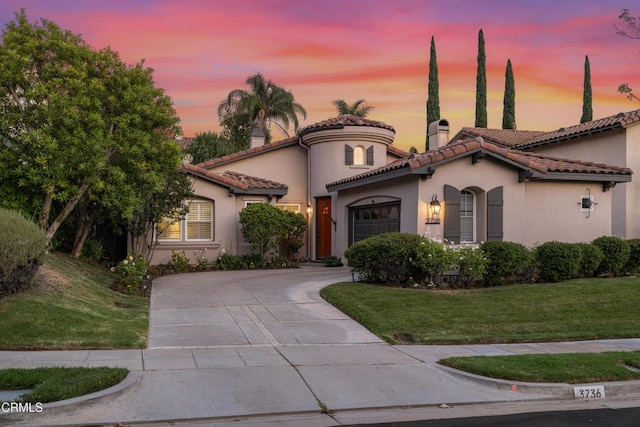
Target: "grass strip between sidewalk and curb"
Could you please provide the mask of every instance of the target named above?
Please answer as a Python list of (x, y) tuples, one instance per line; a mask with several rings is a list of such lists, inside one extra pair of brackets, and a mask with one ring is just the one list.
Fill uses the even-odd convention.
[(123, 295), (109, 288), (117, 280), (117, 276), (105, 268), (95, 266), (61, 253), (52, 253), (45, 256), (44, 263), (39, 269), (35, 282), (25, 291), (0, 300), (0, 316), (2, 323), (0, 330), (0, 350), (53, 350), (145, 348), (148, 329), (149, 298)]
[(391, 344), (475, 344), (567, 341), (640, 337), (640, 279), (628, 277), (605, 279), (579, 279), (551, 284), (527, 284), (463, 290), (429, 290), (385, 287), (360, 283), (337, 283), (322, 289), (320, 296)]
[(59, 367), (57, 368), (13, 369), (0, 370), (0, 390), (18, 390), (31, 389), (32, 391), (22, 396), (18, 401), (36, 403), (49, 403), (85, 395), (106, 389), (119, 383), (124, 380), (129, 371), (123, 368), (109, 368), (105, 367), (95, 368), (67, 368)]
[(538, 354), (503, 356), (488, 356), (456, 357), (439, 360), (440, 364), (482, 376), (513, 381), (555, 383), (583, 384), (588, 383), (634, 380), (640, 380), (640, 351), (624, 352), (584, 353), (550, 354)]

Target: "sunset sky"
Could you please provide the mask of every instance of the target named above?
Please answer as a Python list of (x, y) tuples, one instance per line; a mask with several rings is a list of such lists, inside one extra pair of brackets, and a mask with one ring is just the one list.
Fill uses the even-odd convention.
[(3, 0), (0, 4), (0, 19), (3, 27), (23, 7), (31, 21), (44, 17), (80, 35), (95, 48), (110, 46), (127, 62), (134, 63), (143, 58), (153, 70), (157, 86), (164, 88), (173, 101), (186, 136), (210, 130), (219, 131), (216, 108), (232, 89), (243, 88), (247, 77), (258, 72), (293, 93), (309, 114), (302, 127), (337, 115), (331, 101), (338, 98), (351, 102), (363, 98), (376, 109), (368, 117), (395, 126), (397, 147), (424, 147), (430, 37), (435, 36), (439, 72), (441, 117), (449, 119), (453, 132), (474, 124), (476, 59), (479, 28), (483, 30), (486, 39), (489, 127), (501, 128), (505, 65), (511, 59), (515, 75), (517, 128), (524, 130), (550, 130), (579, 123), (582, 110), (584, 57), (588, 54), (591, 65), (594, 119), (640, 107), (615, 91), (620, 83), (628, 83), (640, 92), (640, 40), (630, 40), (617, 35), (614, 26), (621, 9), (630, 8), (633, 16), (640, 16), (640, 9), (627, 0), (486, 0), (266, 0), (127, 0)]

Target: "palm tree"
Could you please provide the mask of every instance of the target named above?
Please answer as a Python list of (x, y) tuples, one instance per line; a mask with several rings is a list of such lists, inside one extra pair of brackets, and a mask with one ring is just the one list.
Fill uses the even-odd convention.
[(345, 100), (339, 99), (332, 102), (336, 108), (339, 115), (344, 115), (348, 114), (360, 117), (366, 117), (375, 107), (368, 105), (362, 105), (366, 102), (363, 98), (358, 100), (352, 104), (348, 104)]
[(218, 113), (221, 124), (231, 116), (240, 115), (248, 115), (265, 133), (265, 144), (270, 137), (269, 127), (272, 123), (277, 126), (288, 136), (287, 130), (292, 122), (296, 132), (299, 126), (298, 113), (305, 119), (308, 113), (300, 104), (296, 103), (292, 93), (276, 85), (270, 80), (266, 80), (260, 72), (247, 78), (246, 83), (250, 90), (238, 89), (232, 90), (224, 100), (218, 105)]

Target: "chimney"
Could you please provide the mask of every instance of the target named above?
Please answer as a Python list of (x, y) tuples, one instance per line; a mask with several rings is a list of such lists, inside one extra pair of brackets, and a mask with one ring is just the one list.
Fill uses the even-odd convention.
[(449, 125), (448, 120), (444, 119), (440, 119), (436, 121), (429, 124), (428, 129), (428, 136), (429, 150), (432, 150), (440, 148), (447, 144), (449, 140)]
[(253, 126), (250, 139), (250, 148), (254, 148), (265, 144), (265, 134), (264, 132), (257, 123)]

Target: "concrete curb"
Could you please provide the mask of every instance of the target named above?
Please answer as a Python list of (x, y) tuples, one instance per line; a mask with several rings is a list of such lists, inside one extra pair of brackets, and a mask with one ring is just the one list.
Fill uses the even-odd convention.
[(78, 407), (88, 403), (95, 403), (124, 391), (139, 384), (143, 376), (143, 372), (135, 371), (128, 374), (123, 381), (109, 388), (86, 395), (60, 401), (44, 404), (43, 407), (47, 414), (64, 412), (75, 409)]
[(437, 368), (457, 377), (484, 385), (492, 386), (501, 390), (510, 390), (516, 392), (539, 394), (544, 394), (556, 397), (574, 399), (574, 387), (597, 386), (604, 386), (606, 397), (623, 396), (640, 394), (640, 381), (632, 381), (610, 382), (582, 384), (552, 383), (536, 383), (505, 380), (481, 376), (470, 373), (439, 364), (434, 364)]

